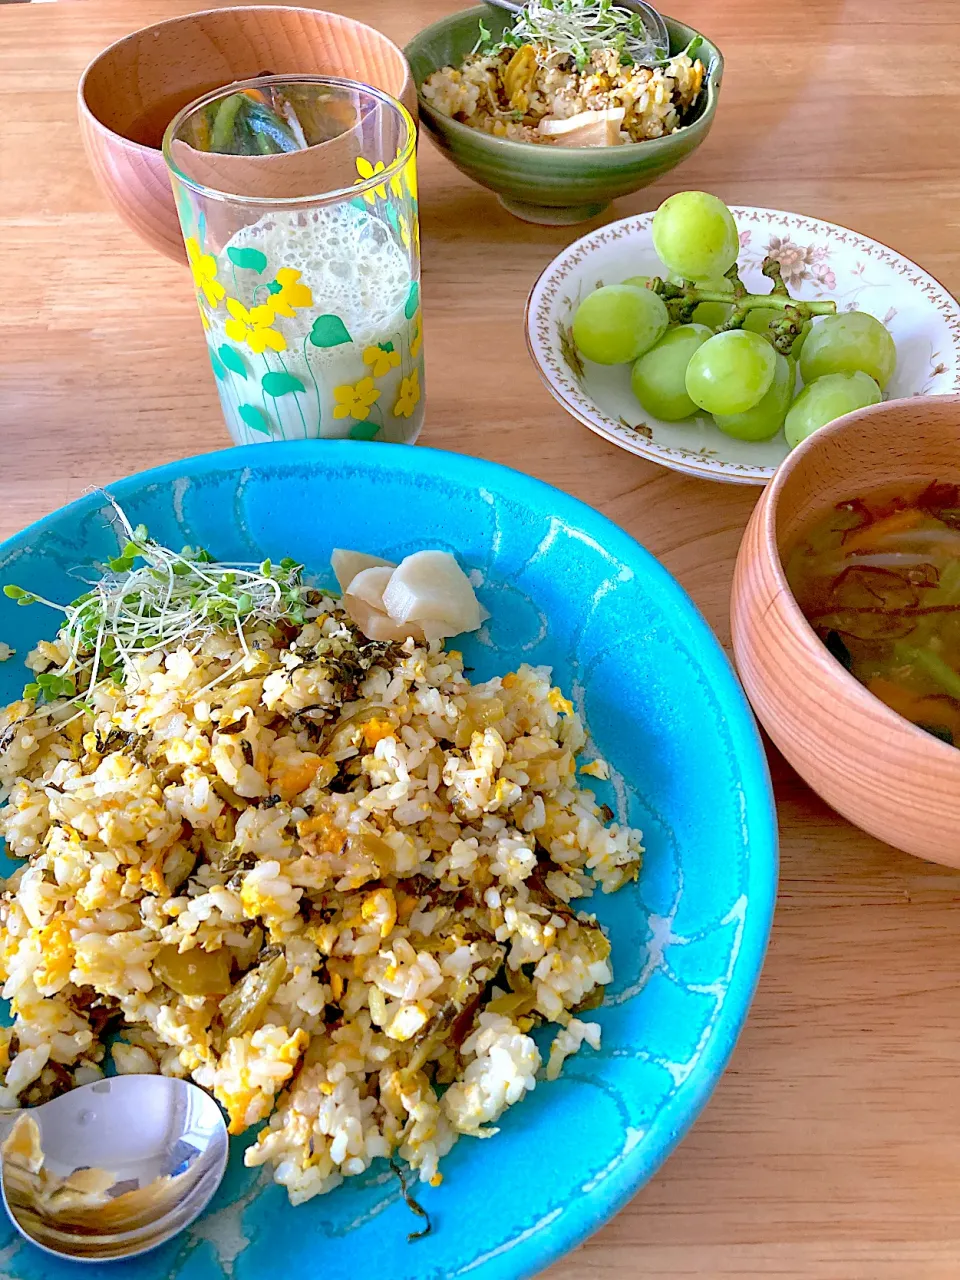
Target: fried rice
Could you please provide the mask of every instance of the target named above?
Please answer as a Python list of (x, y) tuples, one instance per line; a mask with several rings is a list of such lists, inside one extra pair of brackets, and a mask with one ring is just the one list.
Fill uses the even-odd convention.
[(615, 50), (594, 50), (588, 66), (580, 72), (571, 57), (557, 57), (544, 48), (526, 45), (517, 50), (470, 54), (459, 67), (447, 66), (431, 74), (422, 85), (423, 96), (438, 112), (472, 127), (507, 139), (550, 145), (557, 140), (548, 133), (553, 122), (566, 121), (586, 113), (623, 112), (619, 127), (619, 142), (640, 142), (676, 132), (699, 95), (704, 75), (703, 64), (684, 53), (676, 55), (663, 67), (622, 65)]
[[(355, 629), (334, 599), (314, 594), (303, 626), (257, 627), (241, 643), (234, 631), (214, 631), (197, 646), (137, 657), (135, 680), (90, 689), (86, 706), (18, 700), (0, 712), (0, 830), (10, 857), (25, 860), (5, 884), (0, 905), (0, 973), (15, 1022), (0, 1032), (1, 1106), (32, 1104), (102, 1075), (110, 1049), (116, 1070), (190, 1076), (223, 1104), (232, 1134), (266, 1122), (245, 1156), (247, 1165), (268, 1165), (295, 1204), (328, 1191), (382, 1157), (398, 1156), (436, 1186), (439, 1161), (461, 1134), (490, 1137), (501, 1115), (585, 1043), (599, 1047), (600, 1026), (576, 1015), (598, 1003), (612, 975), (609, 942), (594, 917), (577, 908), (598, 887), (610, 893), (638, 875), (641, 833), (618, 825), (577, 778), (586, 730), (545, 669), (525, 666), (481, 684), (469, 682), (460, 653), (426, 645), (371, 643)], [(27, 662), (35, 672), (57, 667), (67, 658), (60, 640), (41, 644)], [(546, 1067), (531, 1030), (539, 1023), (558, 1024)]]

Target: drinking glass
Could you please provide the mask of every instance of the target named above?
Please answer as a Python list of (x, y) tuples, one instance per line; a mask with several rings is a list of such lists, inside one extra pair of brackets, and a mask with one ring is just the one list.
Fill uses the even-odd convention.
[[(343, 79), (303, 75), (260, 77), (209, 93), (184, 108), (169, 124), (163, 144), (220, 401), (231, 436), (239, 444), (271, 440), (344, 438), (413, 443), (422, 429), (424, 392), (415, 126), (404, 106), (376, 88)], [(276, 152), (269, 132), (258, 132), (258, 104), (269, 102), (296, 131), (297, 149)], [(207, 148), (229, 145), (233, 153)]]

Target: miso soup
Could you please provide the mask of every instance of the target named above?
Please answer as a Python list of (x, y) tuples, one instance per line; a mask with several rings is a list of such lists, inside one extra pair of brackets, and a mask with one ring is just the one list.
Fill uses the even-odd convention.
[(960, 484), (938, 482), (875, 492), (841, 502), (807, 528), (785, 560), (786, 577), (800, 608), (834, 657), (885, 704), (924, 730), (950, 744), (960, 746)]

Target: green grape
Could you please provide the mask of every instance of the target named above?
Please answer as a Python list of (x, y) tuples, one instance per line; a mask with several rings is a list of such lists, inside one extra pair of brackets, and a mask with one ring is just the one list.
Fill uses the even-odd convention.
[(730, 330), (715, 335), (697, 349), (691, 358), (685, 376), (686, 390), (695, 404), (711, 413), (728, 415), (743, 413), (758, 403), (770, 387), (776, 368), (776, 351), (759, 335), (739, 330)]
[[(709, 301), (698, 304), (692, 313), (692, 321), (716, 329), (728, 319), (733, 309), (732, 305)], [(733, 295), (734, 283), (723, 276), (694, 282), (699, 287), (705, 290)], [(667, 278), (674, 284), (684, 284), (683, 278), (672, 271)]]
[[(757, 307), (749, 310), (744, 321), (743, 328), (748, 331), (756, 333), (773, 343), (773, 335), (770, 330), (770, 322), (780, 318), (784, 313), (779, 309)], [(806, 339), (812, 327), (812, 320), (807, 320), (802, 327), (799, 335), (794, 341), (790, 354), (793, 359), (798, 360)]]
[(742, 413), (730, 415), (714, 415), (717, 428), (729, 436), (748, 441), (764, 441), (774, 436), (782, 426), (793, 397), (796, 379), (796, 365), (793, 358), (777, 353), (774, 377), (766, 393), (754, 407)]
[(812, 319), (806, 321), (803, 325), (799, 335), (794, 341), (790, 354), (794, 360), (799, 361), (807, 339), (813, 327)]
[(785, 423), (785, 434), (788, 445), (792, 448), (824, 425), (850, 412), (881, 402), (882, 396), (879, 386), (870, 376), (860, 371), (824, 375), (804, 387), (787, 413)]
[(585, 357), (601, 364), (619, 364), (634, 360), (654, 345), (668, 328), (668, 314), (662, 299), (650, 290), (629, 285), (613, 285), (599, 288), (585, 298), (576, 311), (572, 327), (575, 344)]
[(724, 276), (737, 260), (739, 249), (739, 238), (735, 221), (728, 207), (715, 196), (704, 192), (687, 191), (675, 194), (662, 203), (655, 213), (652, 224), (652, 236), (655, 250), (668, 270), (692, 281), (706, 280)]
[(646, 288), (650, 277), (641, 275), (637, 275), (628, 278), (622, 282), (623, 284), (638, 288)]
[(639, 358), (634, 365), (631, 378), (633, 392), (646, 412), (664, 421), (677, 421), (687, 417), (696, 411), (696, 406), (685, 390), (685, 374), (690, 358), (697, 349), (712, 336), (712, 331), (705, 326), (697, 324), (684, 324), (669, 330), (652, 349)]
[(777, 319), (782, 313), (779, 309), (761, 308), (753, 308), (748, 311), (744, 320), (743, 329), (747, 331), (756, 333), (765, 338), (771, 339), (769, 327), (771, 321)]
[(882, 323), (865, 312), (854, 311), (824, 317), (813, 329), (804, 345), (801, 361), (801, 376), (808, 383), (828, 374), (861, 372), (870, 376), (883, 390), (896, 368), (896, 348), (893, 338)]
[[(715, 329), (727, 321), (733, 310), (733, 306), (711, 301), (699, 303), (692, 313), (692, 320)], [(698, 282), (703, 288), (715, 292), (733, 295), (734, 284), (724, 276), (719, 278)]]

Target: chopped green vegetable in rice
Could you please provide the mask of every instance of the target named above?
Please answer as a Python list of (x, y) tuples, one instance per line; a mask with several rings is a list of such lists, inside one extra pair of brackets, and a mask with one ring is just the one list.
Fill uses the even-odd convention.
[(436, 643), (372, 643), (333, 598), (305, 585), (296, 562), (230, 569), (198, 553), (173, 553), (130, 529), (125, 547), (90, 593), (67, 609), (61, 633), (30, 654), (31, 688), (0, 713), (0, 829), (9, 855), (22, 861), (0, 896), (0, 972), (15, 1024), (0, 1031), (0, 1106), (30, 1105), (101, 1074), (109, 1033), (121, 1031), (126, 1044), (113, 1052), (116, 1069), (190, 1076), (221, 1101), (234, 1134), (268, 1121), (245, 1157), (248, 1165), (269, 1165), (295, 1204), (330, 1190), (380, 1158), (398, 1158), (436, 1186), (440, 1160), (461, 1134), (487, 1137), (544, 1074), (533, 1027), (558, 1024), (546, 1074), (551, 1079), (582, 1042), (599, 1045), (599, 1026), (574, 1016), (597, 1003), (612, 975), (609, 942), (594, 917), (576, 909), (598, 887), (610, 893), (638, 875), (641, 834), (612, 822), (576, 777), (585, 728), (543, 668), (525, 666), (479, 685), (465, 677), (461, 655)]

